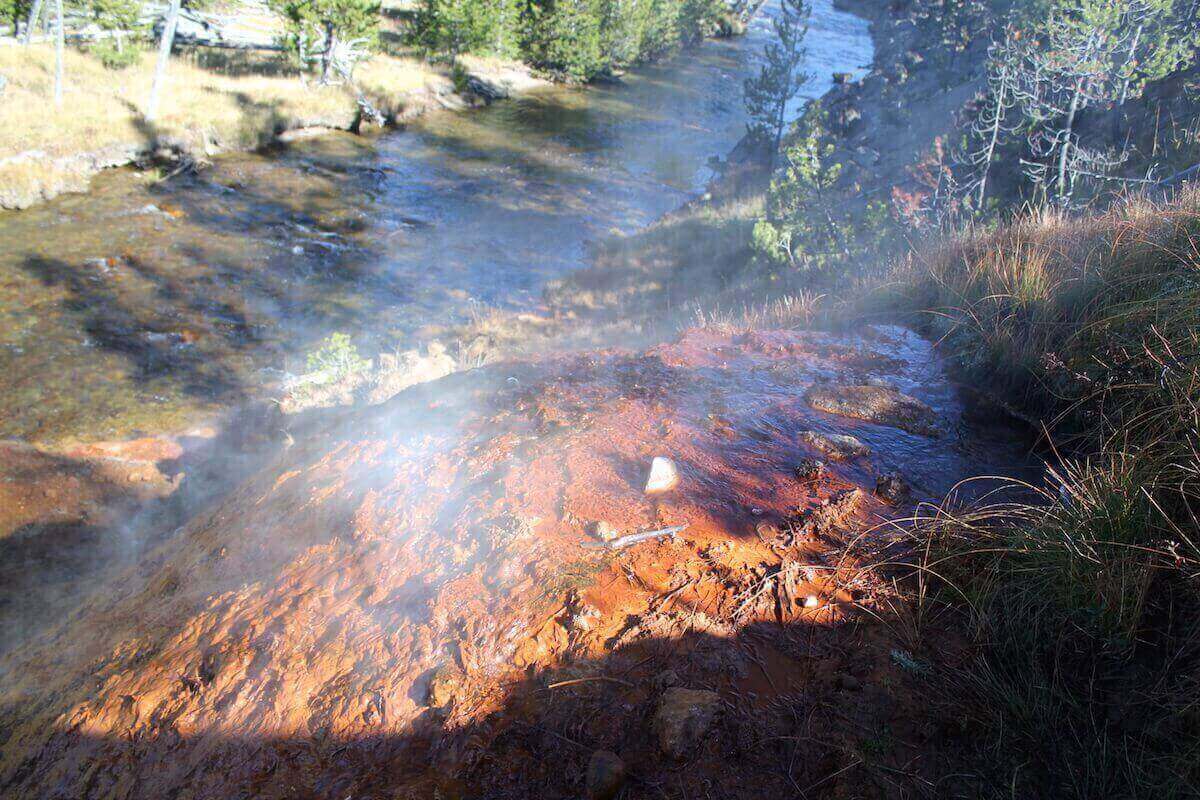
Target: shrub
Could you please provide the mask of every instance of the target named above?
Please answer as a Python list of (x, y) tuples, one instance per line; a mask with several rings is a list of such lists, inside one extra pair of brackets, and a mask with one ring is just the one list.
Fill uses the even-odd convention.
[(321, 346), (309, 353), (306, 360), (307, 372), (321, 374), (325, 383), (335, 382), (364, 371), (370, 368), (370, 361), (361, 357), (348, 335), (341, 332), (332, 334), (322, 342)]
[(126, 69), (139, 63), (142, 55), (140, 48), (130, 45), (126, 45), (122, 48), (118, 47), (112, 40), (103, 40), (90, 46), (89, 52), (98, 59), (105, 68), (118, 71)]

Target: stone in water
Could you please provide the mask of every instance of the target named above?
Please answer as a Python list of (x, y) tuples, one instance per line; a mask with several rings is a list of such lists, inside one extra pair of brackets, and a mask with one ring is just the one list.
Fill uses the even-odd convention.
[(679, 475), (676, 466), (670, 459), (663, 457), (655, 457), (652, 462), (650, 472), (645, 487), (645, 493), (650, 494), (668, 491), (676, 487), (679, 481)]

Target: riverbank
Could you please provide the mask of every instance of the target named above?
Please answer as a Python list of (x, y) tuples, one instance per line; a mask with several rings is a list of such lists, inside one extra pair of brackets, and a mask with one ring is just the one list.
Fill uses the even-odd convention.
[[(49, 44), (21, 47), (10, 39), (0, 45), (0, 90), (5, 93), (0, 112), (0, 209), (24, 209), (67, 192), (86, 192), (91, 178), (104, 169), (142, 162), (195, 164), (222, 152), (258, 150), (274, 143), (327, 130), (359, 131), (368, 126), (392, 127), (408, 122), (433, 108), (470, 108), (566, 79), (567, 73), (534, 69), (522, 61), (467, 54), (435, 63), (419, 57), (397, 19), (413, 12), (407, 4), (386, 14), (385, 48), (357, 66), (353, 84), (319, 85), (277, 48), (220, 50), (182, 48), (170, 65), (164, 108), (152, 124), (141, 116), (152, 83), (153, 61), (145, 55), (123, 70), (108, 69), (90, 52), (73, 48), (66, 52), (63, 108), (47, 112), (47, 99), (53, 96), (55, 53)], [(698, 36), (731, 37), (745, 33), (744, 15), (754, 15), (757, 4), (730, 3), (726, 14)], [(662, 43), (645, 58), (650, 61), (694, 40)], [(256, 23), (279, 36), (278, 21), (268, 16)]]
[[(146, 56), (135, 66), (114, 73), (86, 52), (67, 51), (65, 67), (68, 79), (62, 111), (47, 107), (53, 79), (54, 52), (48, 45), (26, 47), (0, 47), (0, 74), (8, 79), (0, 111), (0, 208), (24, 209), (66, 192), (86, 192), (92, 178), (104, 169), (158, 159), (170, 166), (174, 161), (202, 161), (224, 152), (258, 149), (287, 138), (327, 130), (357, 131), (374, 123), (363, 117), (356, 92), (348, 85), (317, 86), (311, 83), (279, 54), (238, 51), (208, 57), (205, 67), (178, 56), (170, 65), (167, 92), (159, 119), (150, 125), (140, 115), (152, 81), (153, 60)], [(463, 56), (460, 63), (465, 72), (456, 80), (449, 68), (415, 58), (377, 54), (360, 66), (355, 79), (364, 97), (383, 115), (384, 126), (400, 125), (434, 108), (466, 108), (546, 84), (522, 64)]]
[[(850, 307), (833, 299), (821, 288), (758, 268), (752, 242), (753, 226), (763, 217), (772, 170), (769, 154), (745, 138), (723, 158), (714, 159), (716, 174), (704, 191), (646, 227), (628, 233), (606, 236), (594, 243), (586, 266), (548, 284), (536, 313), (481, 308), (469, 323), (429, 326), (428, 336), (459, 343), (467, 361), (478, 363), (547, 350), (588, 348), (613, 343), (639, 347), (667, 337), (697, 321), (789, 325), (835, 324), (875, 310), (863, 296)], [(975, 91), (985, 45), (977, 45), (960, 60), (965, 69), (957, 82), (938, 68), (905, 69), (917, 47), (922, 53), (933, 47), (929, 24), (913, 3), (897, 9), (882, 0), (835, 0), (834, 7), (868, 21), (875, 57), (862, 77), (846, 72), (817, 100), (840, 121), (832, 157), (844, 166), (831, 202), (862, 217), (872, 199), (890, 199), (895, 186), (905, 190), (915, 181), (909, 169), (944, 135), (953, 110)], [(913, 119), (907, 104), (927, 98), (938, 113)], [(877, 273), (887, 265), (879, 264), (862, 272)]]

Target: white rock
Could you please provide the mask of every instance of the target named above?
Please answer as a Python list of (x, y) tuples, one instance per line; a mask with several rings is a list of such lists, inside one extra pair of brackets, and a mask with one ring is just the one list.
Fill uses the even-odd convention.
[(609, 542), (619, 538), (621, 532), (617, 527), (606, 521), (601, 520), (592, 524), (591, 529), (591, 534), (596, 538), (605, 542)]
[(658, 493), (668, 491), (676, 487), (679, 482), (679, 474), (674, 462), (667, 458), (659, 456), (653, 459), (644, 491), (648, 494)]
[(804, 605), (805, 608), (816, 608), (820, 606), (821, 602), (819, 597), (815, 595), (810, 595), (805, 598)]

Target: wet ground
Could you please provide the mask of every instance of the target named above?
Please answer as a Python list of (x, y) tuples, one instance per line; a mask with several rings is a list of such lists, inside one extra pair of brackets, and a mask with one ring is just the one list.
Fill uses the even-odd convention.
[[(94, 191), (0, 218), (0, 436), (44, 442), (115, 439), (186, 428), (214, 410), (266, 392), (282, 372), (302, 368), (302, 354), (331, 331), (349, 332), (367, 354), (415, 344), (428, 326), (464, 319), (486, 306), (534, 307), (545, 281), (586, 263), (589, 241), (644, 225), (701, 190), (709, 175), (707, 159), (727, 154), (746, 129), (741, 84), (754, 71), (769, 30), (770, 3), (747, 37), (705, 43), (671, 61), (632, 71), (617, 83), (581, 89), (554, 88), (471, 113), (432, 113), (405, 130), (370, 140), (342, 134), (301, 142), (275, 154), (224, 156), (203, 173), (153, 184), (151, 175), (123, 169), (96, 180)], [(824, 92), (834, 71), (854, 71), (871, 60), (866, 22), (816, 2), (809, 45), (810, 97)]]
[[(581, 797), (597, 750), (609, 751), (624, 764), (625, 797), (793, 797), (902, 797), (908, 781), (925, 781), (928, 732), (913, 725), (924, 655), (914, 650), (913, 621), (890, 580), (906, 553), (902, 520), (920, 500), (940, 497), (962, 478), (1021, 462), (1021, 436), (972, 424), (928, 342), (901, 328), (866, 327), (842, 334), (704, 329), (645, 352), (602, 351), (493, 365), (415, 387), (381, 406), (359, 409), (304, 437), (246, 483), (155, 547), (59, 622), (0, 660), (0, 793), (7, 797), (374, 798)], [(663, 492), (646, 492), (647, 473), (656, 456), (672, 460), (678, 480)]]

